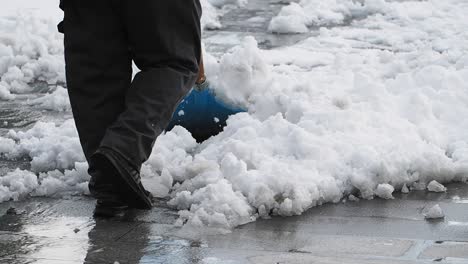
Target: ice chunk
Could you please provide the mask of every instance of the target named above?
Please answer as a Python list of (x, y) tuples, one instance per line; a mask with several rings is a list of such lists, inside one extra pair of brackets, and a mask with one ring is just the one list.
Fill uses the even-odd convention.
[(406, 183), (405, 183), (402, 188), (401, 191), (402, 193), (406, 194), (410, 192), (409, 188), (407, 187)]
[(351, 195), (348, 196), (348, 199), (353, 202), (358, 202), (360, 199), (357, 197), (351, 194)]
[(427, 189), (431, 192), (446, 192), (447, 190), (447, 188), (445, 186), (434, 180), (432, 181), (431, 181), (427, 187)]
[(389, 184), (379, 184), (375, 192), (376, 195), (381, 198), (386, 199), (394, 199), (393, 195), (391, 194), (395, 191), (394, 187)]
[(429, 209), (424, 215), (426, 219), (435, 219), (444, 218), (445, 216), (444, 212), (443, 211), (439, 205), (437, 204)]

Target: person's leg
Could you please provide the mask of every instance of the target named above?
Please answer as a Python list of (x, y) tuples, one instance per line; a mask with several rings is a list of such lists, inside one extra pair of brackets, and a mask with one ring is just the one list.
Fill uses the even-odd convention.
[(64, 35), (67, 85), (73, 113), (82, 146), (87, 160), (97, 150), (108, 127), (117, 120), (118, 116), (125, 110), (125, 99), (127, 91), (130, 86), (132, 74), (131, 61), (124, 27), (118, 11), (111, 0), (66, 0), (63, 7), (65, 12), (64, 25)]
[(138, 170), (151, 153), (155, 140), (169, 123), (173, 112), (179, 103), (191, 88), (196, 80), (201, 53), (201, 30), (200, 25), (201, 7), (198, 0), (171, 0), (165, 1), (143, 0), (122, 0), (122, 9), (132, 57), (141, 71), (136, 75), (126, 96), (125, 105), (125, 110), (107, 131), (103, 140), (101, 146), (116, 151)]
[(96, 215), (111, 215), (126, 208), (126, 204), (116, 187), (120, 180), (114, 171), (107, 168), (99, 168), (91, 162), (91, 156), (98, 148), (107, 129), (125, 109), (125, 96), (130, 85), (132, 76), (131, 57), (128, 48), (125, 30), (117, 8), (112, 0), (65, 0), (62, 4), (65, 14), (63, 23), (66, 67), (67, 86), (74, 117), (83, 150), (90, 166), (89, 171), (91, 178), (89, 185), (90, 192), (97, 200)]

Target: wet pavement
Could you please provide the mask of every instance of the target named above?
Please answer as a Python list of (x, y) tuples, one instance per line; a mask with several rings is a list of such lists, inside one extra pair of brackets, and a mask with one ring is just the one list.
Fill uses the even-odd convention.
[[(237, 228), (226, 235), (217, 230), (182, 228), (175, 225), (178, 216), (176, 211), (166, 207), (163, 201), (151, 211), (130, 211), (121, 218), (107, 219), (93, 219), (94, 200), (84, 197), (71, 197), (67, 199), (40, 198), (19, 202), (0, 203), (0, 263), (22, 264), (27, 263), (258, 263), (368, 263), (374, 264), (401, 263), (468, 263), (468, 184), (450, 184), (447, 193), (440, 194), (417, 191), (407, 194), (396, 194), (396, 200), (375, 200), (324, 205), (310, 210), (302, 216), (284, 217), (261, 220)], [(446, 214), (445, 219), (428, 221), (424, 219), (423, 211), (438, 203)]]

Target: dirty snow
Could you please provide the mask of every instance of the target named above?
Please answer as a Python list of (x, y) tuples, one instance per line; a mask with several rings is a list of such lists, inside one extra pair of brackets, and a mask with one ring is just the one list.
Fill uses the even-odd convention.
[[(248, 37), (229, 53), (217, 58), (206, 54), (207, 70), (211, 82), (221, 98), (248, 108), (249, 112), (230, 117), (223, 133), (201, 144), (197, 143), (185, 129), (178, 127), (157, 139), (153, 154), (142, 169), (143, 182), (156, 195), (170, 198), (170, 205), (180, 211), (179, 224), (229, 228), (272, 215), (288, 216), (301, 214), (311, 207), (331, 202), (338, 202), (352, 194), (356, 199), (391, 198), (394, 191), (425, 190), (433, 180), (442, 184), (454, 181), (468, 181), (468, 120), (460, 117), (468, 116), (468, 19), (468, 4), (465, 0), (389, 2), (375, 0), (364, 1), (364, 5), (351, 1), (304, 1), (278, 15), (295, 17), (308, 29), (325, 25), (332, 27), (318, 29), (317, 35), (294, 45), (270, 50), (259, 50), (256, 40)], [(0, 200), (19, 199), (27, 195), (56, 195), (60, 193), (86, 193), (86, 167), (72, 119), (62, 124), (40, 122), (26, 132), (12, 131), (0, 139), (2, 156), (11, 159), (31, 157), (32, 172), (40, 175), (35, 184), (30, 172), (17, 171), (1, 177)], [(30, 92), (29, 82), (35, 79), (53, 83), (63, 79), (63, 50), (55, 49), (55, 28), (37, 18), (21, 17), (0, 27), (0, 33), (8, 32), (8, 41), (0, 40), (0, 65), (1, 79), (0, 94), (11, 100), (16, 93)], [(14, 35), (13, 27), (23, 21), (32, 21), (26, 39)], [(222, 6), (210, 1), (214, 11), (222, 15)], [(31, 49), (29, 39), (36, 40), (40, 49)], [(12, 188), (11, 183), (16, 176), (20, 185)], [(57, 112), (62, 107), (48, 107)], [(308, 8), (318, 3), (319, 9)], [(42, 65), (39, 59), (48, 58)]]

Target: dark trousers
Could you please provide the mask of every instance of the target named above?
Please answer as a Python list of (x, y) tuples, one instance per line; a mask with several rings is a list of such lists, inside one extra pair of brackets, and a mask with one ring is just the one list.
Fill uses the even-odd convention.
[[(65, 13), (63, 25), (64, 35), (67, 84), (74, 117), (83, 149), (87, 160), (100, 147), (110, 148), (119, 153), (138, 169), (148, 159), (157, 136), (166, 128), (177, 105), (191, 88), (196, 80), (201, 53), (201, 33), (200, 24), (201, 8), (199, 0), (64, 0), (62, 4)], [(132, 60), (141, 71), (132, 79)]]

